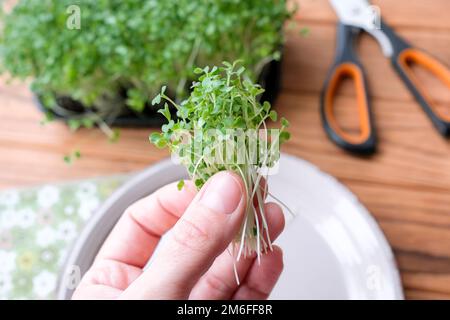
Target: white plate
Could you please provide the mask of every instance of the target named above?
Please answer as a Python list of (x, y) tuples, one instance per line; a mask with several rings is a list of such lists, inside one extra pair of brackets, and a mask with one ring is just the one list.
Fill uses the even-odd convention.
[[(271, 192), (289, 206), (297, 214), (294, 219), (287, 216), (288, 221), (285, 231), (276, 242), (284, 249), (284, 270), (270, 298), (275, 299), (403, 299), (403, 294), (398, 272), (390, 247), (375, 221), (352, 193), (335, 179), (319, 170), (309, 163), (289, 155), (282, 155), (278, 174), (269, 178), (269, 185)], [(77, 241), (66, 263), (66, 269), (59, 283), (58, 298), (67, 300), (73, 292), (66, 284), (71, 282), (74, 272), (73, 266), (79, 266), (82, 275), (90, 266), (99, 248), (115, 223), (128, 205), (168, 183), (185, 177), (185, 169), (175, 165), (169, 160), (165, 160), (145, 170), (113, 194), (92, 218)]]

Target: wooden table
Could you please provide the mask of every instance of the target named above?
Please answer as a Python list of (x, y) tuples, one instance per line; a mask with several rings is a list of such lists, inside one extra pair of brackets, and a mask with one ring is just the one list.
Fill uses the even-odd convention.
[[(378, 154), (369, 160), (353, 157), (336, 148), (326, 137), (322, 129), (318, 113), (319, 91), (334, 53), (336, 17), (326, 0), (300, 0), (301, 8), (296, 18), (301, 26), (307, 26), (311, 31), (307, 37), (300, 36), (298, 31), (288, 32), (283, 68), (283, 91), (276, 104), (277, 110), (291, 121), (293, 138), (285, 147), (284, 151), (306, 159), (336, 177), (353, 191), (374, 215), (392, 246), (400, 268), (405, 292), (407, 298), (450, 298), (450, 143), (438, 135), (424, 114), (391, 68), (388, 60), (383, 57), (376, 42), (366, 35), (362, 38), (358, 49), (369, 76), (370, 88), (380, 141)], [(26, 86), (15, 83), (8, 87), (0, 80), (0, 116), (2, 120), (0, 127), (0, 188), (31, 185), (51, 181), (80, 178), (139, 170), (168, 155), (166, 151), (157, 150), (148, 143), (149, 130), (126, 129), (122, 131), (120, 142), (116, 144), (108, 143), (102, 134), (96, 130), (82, 130), (72, 134), (63, 124), (40, 125), (41, 114), (36, 111)], [(373, 2), (379, 6), (384, 17), (399, 33), (415, 45), (421, 46), (450, 66), (450, 2), (446, 0), (378, 0)], [(351, 86), (344, 85), (339, 96), (339, 120), (348, 127), (353, 126)], [(450, 90), (436, 85), (429, 78), (423, 77), (434, 97), (449, 110)], [(63, 154), (79, 148), (83, 154), (82, 158), (70, 167), (62, 161)]]

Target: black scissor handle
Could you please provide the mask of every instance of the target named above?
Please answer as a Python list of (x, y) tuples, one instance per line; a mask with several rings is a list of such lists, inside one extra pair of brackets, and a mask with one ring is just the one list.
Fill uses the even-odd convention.
[[(339, 22), (337, 30), (337, 45), (335, 61), (328, 75), (321, 93), (321, 117), (324, 128), (329, 138), (336, 144), (347, 151), (359, 154), (371, 154), (375, 152), (376, 148), (376, 137), (374, 123), (367, 88), (365, 73), (361, 64), (357, 58), (354, 49), (354, 41), (359, 30), (351, 26), (345, 25)], [(336, 92), (340, 82), (345, 77), (352, 77), (356, 91), (360, 130), (359, 136), (350, 135), (340, 128), (336, 120), (334, 109), (334, 100)]]
[(431, 72), (434, 76), (440, 80), (450, 89), (450, 69), (433, 57), (424, 51), (414, 48), (399, 36), (383, 21), (381, 21), (381, 29), (389, 39), (393, 47), (393, 53), (391, 57), (391, 62), (394, 68), (415, 98), (419, 103), (438, 131), (445, 137), (450, 137), (450, 116), (444, 114), (437, 109), (435, 104), (425, 89), (412, 71), (410, 65), (413, 63), (422, 67)]

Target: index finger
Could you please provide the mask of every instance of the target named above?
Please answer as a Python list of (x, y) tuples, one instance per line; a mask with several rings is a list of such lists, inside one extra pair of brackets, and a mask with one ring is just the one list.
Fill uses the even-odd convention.
[(194, 185), (191, 181), (186, 181), (182, 190), (178, 190), (176, 181), (159, 189), (151, 195), (136, 202), (127, 209), (117, 223), (109, 235), (99, 252), (94, 263), (102, 259), (113, 260), (140, 268), (144, 267), (150, 258), (162, 235), (172, 227), (184, 212), (196, 195), (197, 191)]

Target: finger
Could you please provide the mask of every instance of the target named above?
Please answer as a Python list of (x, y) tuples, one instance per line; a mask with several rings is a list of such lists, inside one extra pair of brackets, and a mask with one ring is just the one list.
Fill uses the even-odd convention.
[[(235, 261), (236, 257), (232, 256), (228, 251), (225, 251), (215, 260), (212, 266), (199, 281), (195, 286), (191, 292), (190, 299), (215, 299), (230, 299), (237, 289), (238, 285), (234, 271), (233, 263), (236, 263), (236, 270), (238, 279), (243, 280), (246, 276), (255, 259), (256, 253), (252, 257), (242, 258), (237, 262)], [(269, 231), (269, 235), (272, 240), (275, 240), (284, 228), (285, 222), (284, 216), (280, 206), (274, 203), (266, 203), (265, 210)]]
[(271, 251), (267, 254), (262, 256), (260, 265), (255, 259), (242, 285), (237, 290), (233, 297), (236, 300), (258, 300), (267, 299), (276, 283), (283, 269), (283, 263), (282, 250), (277, 246), (273, 246), (273, 251)]
[(114, 228), (103, 245), (98, 254), (95, 263), (100, 260), (112, 260), (117, 261), (137, 267), (143, 268), (151, 256), (162, 235), (173, 226), (186, 209), (196, 194), (196, 189), (194, 185), (191, 181), (186, 181), (182, 190), (177, 190), (177, 183), (173, 183), (163, 187), (149, 196), (138, 201), (132, 205), (127, 209)]
[[(118, 297), (126, 287), (142, 274), (142, 268), (148, 260), (161, 235), (175, 223), (196, 194), (196, 190), (191, 181), (187, 181), (181, 192), (176, 189), (176, 184), (170, 184), (160, 189), (151, 195), (138, 201), (129, 207), (116, 225), (101, 249), (93, 265), (84, 276), (73, 297), (88, 297), (94, 292), (93, 297), (101, 297), (105, 298)], [(175, 195), (178, 201), (173, 200)]]
[(118, 298), (124, 289), (138, 277), (143, 273), (142, 269), (113, 260), (100, 260), (95, 264), (86, 272), (71, 299), (114, 299)]
[(224, 251), (235, 236), (243, 220), (246, 202), (243, 182), (236, 174), (229, 172), (220, 172), (211, 178), (197, 195), (182, 217), (175, 225), (165, 241), (161, 245), (160, 251), (148, 268), (123, 294), (123, 298), (130, 299), (138, 298), (143, 299), (186, 299), (195, 283), (209, 268), (217, 256)]
[(74, 293), (71, 299), (74, 300), (114, 300), (118, 298), (122, 292), (121, 290), (113, 288), (103, 285), (80, 286)]

